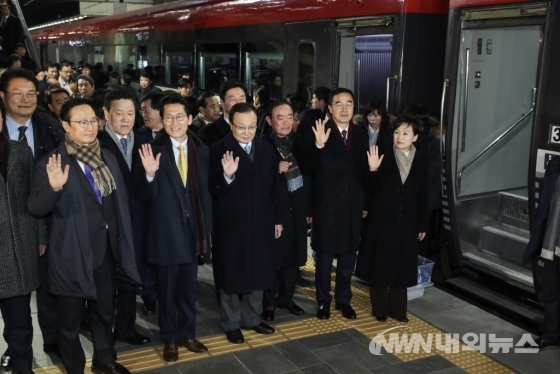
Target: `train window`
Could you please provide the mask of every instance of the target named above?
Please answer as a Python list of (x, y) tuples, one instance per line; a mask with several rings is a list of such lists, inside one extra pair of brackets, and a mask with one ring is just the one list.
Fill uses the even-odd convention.
[(279, 42), (270, 42), (268, 43), (247, 43), (243, 45), (243, 50), (245, 61), (245, 83), (250, 95), (258, 86), (264, 86), (268, 88), (270, 93), (271, 99), (276, 100), (282, 98), (283, 65), (283, 43)]
[(168, 85), (174, 86), (183, 75), (187, 73), (193, 73), (194, 65), (193, 52), (191, 48), (169, 47), (164, 46), (163, 49), (164, 83)]
[(229, 79), (239, 79), (239, 43), (202, 44), (197, 57), (198, 75), (198, 87), (207, 91), (218, 92), (223, 82)]
[(136, 67), (139, 72), (147, 72), (152, 74), (154, 83), (161, 84), (163, 80), (163, 73), (162, 68), (160, 62), (160, 45), (149, 45), (145, 46), (139, 46), (136, 48), (137, 54), (137, 65)]
[(114, 64), (114, 68), (118, 73), (120, 77), (123, 73), (127, 68), (127, 64), (132, 64), (135, 68), (137, 65), (137, 47), (134, 45), (121, 45), (115, 47), (115, 55), (113, 60), (115, 65)]
[(301, 93), (307, 100), (308, 105), (311, 102), (313, 90), (314, 90), (314, 78), (315, 56), (315, 48), (314, 43), (305, 41), (300, 43), (298, 46), (298, 81), (297, 92)]

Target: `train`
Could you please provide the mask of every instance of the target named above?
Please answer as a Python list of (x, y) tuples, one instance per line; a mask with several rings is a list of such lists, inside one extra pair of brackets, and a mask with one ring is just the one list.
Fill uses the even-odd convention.
[(560, 111), (556, 99), (560, 94), (560, 49), (554, 47), (560, 42), (559, 5), (553, 1), (495, 0), (269, 0), (198, 0), (173, 2), (141, 10), (38, 29), (30, 34), (43, 62), (66, 60), (110, 64), (121, 74), (129, 63), (137, 69), (153, 66), (158, 86), (173, 87), (182, 73), (192, 73), (200, 90), (216, 91), (224, 76), (239, 79), (251, 90), (255, 81), (280, 77), (282, 94), (320, 86), (349, 88), (356, 93), (356, 111), (361, 111), (373, 97), (384, 100), (390, 113), (400, 114), (409, 103), (423, 104), (440, 122), (442, 166), (441, 190), (443, 226), (439, 261), (444, 276), (441, 284), (489, 303), (492, 307), (534, 323), (542, 317), (540, 270), (543, 260), (524, 261), (523, 252), (529, 238), (530, 222), (534, 218), (547, 162), (560, 153)]

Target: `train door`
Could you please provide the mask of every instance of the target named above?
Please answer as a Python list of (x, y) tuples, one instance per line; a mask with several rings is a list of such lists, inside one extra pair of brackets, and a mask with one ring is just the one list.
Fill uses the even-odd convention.
[(531, 145), (534, 124), (534, 116), (543, 39), (544, 19), (533, 13), (531, 17), (511, 16), (525, 14), (508, 9), (486, 11), (463, 11), (456, 58), (456, 76), (452, 85), (454, 89), (453, 112), (449, 115), (450, 125), (446, 141), (448, 164), (446, 174), (450, 180), (448, 184), (448, 204), (452, 204), (453, 215), (444, 222), (446, 229), (453, 231), (456, 245), (454, 249), (465, 264), (482, 272), (499, 278), (529, 292), (534, 292), (532, 264), (523, 261), (523, 254), (529, 239), (529, 203), (533, 201), (528, 192), (530, 179)]
[(355, 113), (363, 113), (368, 102), (375, 99), (382, 100), (386, 103), (389, 99), (391, 80), (394, 79), (391, 73), (391, 68), (393, 45), (393, 17), (384, 16), (364, 19), (346, 19), (337, 21), (338, 43), (339, 51), (338, 74), (335, 78), (338, 87), (344, 87), (352, 90), (355, 95), (356, 104)]

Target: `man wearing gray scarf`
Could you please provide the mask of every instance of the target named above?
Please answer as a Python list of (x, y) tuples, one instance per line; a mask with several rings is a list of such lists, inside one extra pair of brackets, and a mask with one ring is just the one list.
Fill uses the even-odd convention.
[[(135, 160), (139, 160), (137, 156), (141, 145), (148, 142), (141, 135), (134, 134), (133, 129), (135, 121), (136, 109), (136, 99), (132, 93), (124, 90), (118, 90), (107, 93), (104, 102), (104, 113), (107, 124), (104, 131), (100, 136), (103, 148), (110, 150), (115, 156), (127, 190), (130, 210), (133, 227), (133, 241), (136, 254), (138, 270), (142, 280), (144, 279), (145, 262), (142, 247), (147, 226), (147, 208), (144, 202), (136, 200), (132, 190), (132, 172)], [(149, 343), (150, 339), (137, 333), (135, 325), (136, 313), (136, 290), (131, 284), (124, 282), (118, 282), (117, 313), (115, 319), (115, 325), (114, 334), (116, 339), (122, 340), (134, 345), (140, 345)]]

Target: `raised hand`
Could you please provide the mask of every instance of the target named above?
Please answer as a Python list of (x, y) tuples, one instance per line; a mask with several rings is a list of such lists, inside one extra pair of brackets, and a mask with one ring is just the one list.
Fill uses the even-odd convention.
[(420, 232), (418, 236), (418, 240), (421, 241), (425, 238), (426, 234), (426, 232)]
[(161, 153), (154, 157), (152, 151), (151, 144), (143, 144), (139, 150), (139, 152), (144, 169), (147, 176), (151, 178), (155, 176), (156, 171), (159, 169)]
[(323, 120), (319, 119), (320, 120), (316, 120), (316, 126), (311, 128), (313, 131), (315, 135), (315, 142), (317, 146), (318, 147), (322, 148), (323, 146), (327, 141), (329, 137), (331, 129), (327, 129), (325, 132), (325, 124)]
[(61, 155), (52, 155), (49, 160), (46, 166), (46, 170), (51, 188), (55, 191), (59, 191), (67, 183), (68, 177), (69, 165), (66, 165), (62, 170), (61, 163)]
[(370, 149), (367, 153), (368, 159), (368, 163), (370, 171), (376, 171), (379, 167), (380, 166), (383, 159), (384, 155), (379, 156), (378, 151), (378, 147), (374, 145), (370, 147)]
[(279, 225), (275, 225), (275, 239), (279, 238), (280, 237), (283, 230), (283, 226), (281, 224)]
[(226, 151), (226, 152), (223, 156), (222, 160), (222, 164), (224, 172), (224, 175), (229, 179), (231, 179), (233, 175), (237, 171), (239, 162), (239, 157), (233, 158), (233, 153), (231, 150), (230, 152)]

